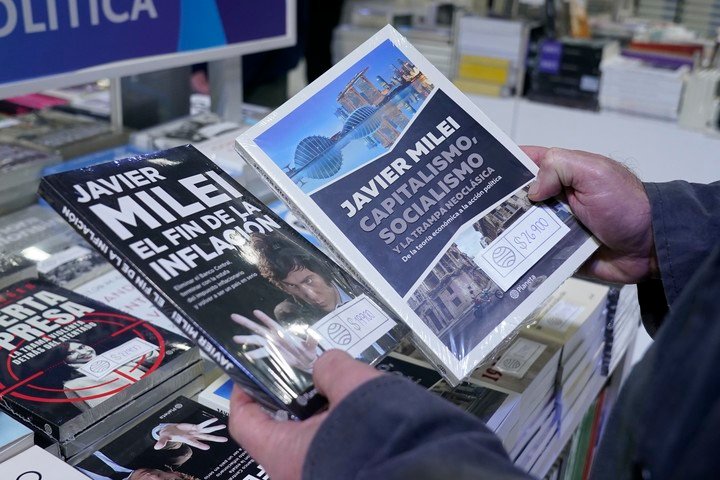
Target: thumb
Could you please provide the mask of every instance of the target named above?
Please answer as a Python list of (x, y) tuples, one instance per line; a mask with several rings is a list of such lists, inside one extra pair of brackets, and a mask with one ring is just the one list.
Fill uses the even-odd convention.
[(530, 186), (528, 193), (529, 198), (533, 201), (542, 201), (558, 195), (562, 192), (564, 187), (569, 187), (573, 186), (574, 178), (574, 173), (578, 166), (578, 155), (568, 150), (557, 148), (551, 148), (546, 151), (544, 156), (537, 162), (539, 166), (539, 171), (536, 180)]
[(165, 437), (161, 437), (156, 443), (154, 446), (155, 451), (156, 450), (159, 450), (163, 448), (167, 445), (168, 441), (169, 440)]
[(315, 363), (313, 371), (313, 377), (316, 387), (320, 393), (327, 397), (331, 405), (339, 402), (354, 390), (363, 384), (382, 375), (382, 373), (368, 365), (354, 359), (346, 353), (340, 350), (328, 350)]

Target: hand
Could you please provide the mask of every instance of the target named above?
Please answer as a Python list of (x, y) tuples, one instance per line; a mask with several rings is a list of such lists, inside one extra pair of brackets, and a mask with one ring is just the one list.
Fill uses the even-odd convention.
[(274, 420), (256, 403), (236, 386), (233, 391), (230, 403), (229, 427), (232, 436), (266, 471), (272, 480), (295, 480), (301, 478), (303, 463), (311, 443), (317, 431), (330, 412), (349, 394), (364, 383), (383, 374), (367, 365), (353, 359), (347, 353), (337, 350), (330, 350), (322, 355), (316, 363), (313, 376), (316, 389), (329, 400), (329, 407), (327, 411), (300, 422)]
[(623, 165), (604, 156), (580, 151), (539, 147), (521, 147), (540, 168), (537, 179), (530, 187), (528, 197), (534, 201), (541, 201), (563, 194), (577, 218), (598, 238), (602, 245), (581, 269), (583, 273), (608, 281), (626, 283), (634, 283), (657, 275), (658, 271), (651, 220), (651, 210), (648, 196), (640, 180)]
[(207, 450), (211, 447), (202, 441), (221, 443), (227, 442), (228, 438), (223, 436), (211, 435), (211, 433), (227, 428), (224, 424), (209, 426), (218, 420), (215, 417), (198, 424), (181, 423), (175, 424), (167, 424), (160, 430), (157, 442), (154, 446), (155, 450), (163, 449), (169, 442), (179, 442), (203, 450)]
[(308, 373), (312, 373), (313, 366), (318, 357), (317, 349), (319, 341), (311, 335), (307, 335), (305, 339), (286, 329), (260, 310), (254, 310), (253, 314), (261, 324), (237, 314), (232, 314), (231, 318), (240, 325), (255, 333), (257, 335), (235, 335), (232, 340), (241, 345), (256, 345), (264, 348), (277, 359), (292, 366)]

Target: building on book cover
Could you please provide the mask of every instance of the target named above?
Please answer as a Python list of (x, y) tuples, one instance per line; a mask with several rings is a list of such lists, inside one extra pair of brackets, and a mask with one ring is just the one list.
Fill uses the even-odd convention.
[(310, 415), (324, 402), (312, 386), (312, 365), (325, 349), (339, 348), (371, 364), (391, 350), (406, 331), (368, 291), (191, 145), (45, 177), (39, 193), (146, 296), (240, 384), (268, 407), (287, 409), (299, 418)]
[(78, 464), (76, 468), (93, 480), (142, 480), (147, 479), (198, 480), (222, 480), (231, 478), (241, 480), (269, 480), (267, 474), (247, 453), (230, 438), (227, 428), (227, 417), (184, 397), (178, 397), (118, 438)]
[(538, 167), (494, 124), (393, 29), (388, 26), (295, 97), (238, 138), (237, 149), (272, 185), (277, 194), (289, 203), (339, 259), (375, 289), (411, 327), (423, 348), (453, 384), (463, 378), (526, 316), (591, 254), (597, 245), (563, 205), (556, 203), (536, 205), (527, 201), (527, 187), (534, 178)]
[(198, 350), (181, 337), (73, 292), (39, 280), (25, 280), (0, 291), (0, 407), (45, 431), (61, 442), (67, 441), (106, 416), (113, 414), (131, 399), (151, 389), (198, 360)]

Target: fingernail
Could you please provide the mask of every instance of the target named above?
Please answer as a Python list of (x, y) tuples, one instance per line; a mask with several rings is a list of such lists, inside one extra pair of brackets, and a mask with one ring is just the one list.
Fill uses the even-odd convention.
[(539, 187), (537, 183), (537, 181), (533, 181), (530, 185), (528, 191), (528, 196), (532, 196), (536, 195), (539, 189)]

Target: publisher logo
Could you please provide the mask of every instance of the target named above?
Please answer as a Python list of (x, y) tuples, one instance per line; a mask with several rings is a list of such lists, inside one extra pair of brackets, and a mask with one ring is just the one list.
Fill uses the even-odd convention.
[(513, 299), (518, 299), (519, 297), (519, 293), (516, 289), (512, 289), (510, 292), (510, 297)]
[(505, 246), (499, 246), (493, 251), (492, 256), (493, 261), (499, 266), (503, 268), (508, 268), (515, 264), (517, 259), (515, 253), (509, 248)]

